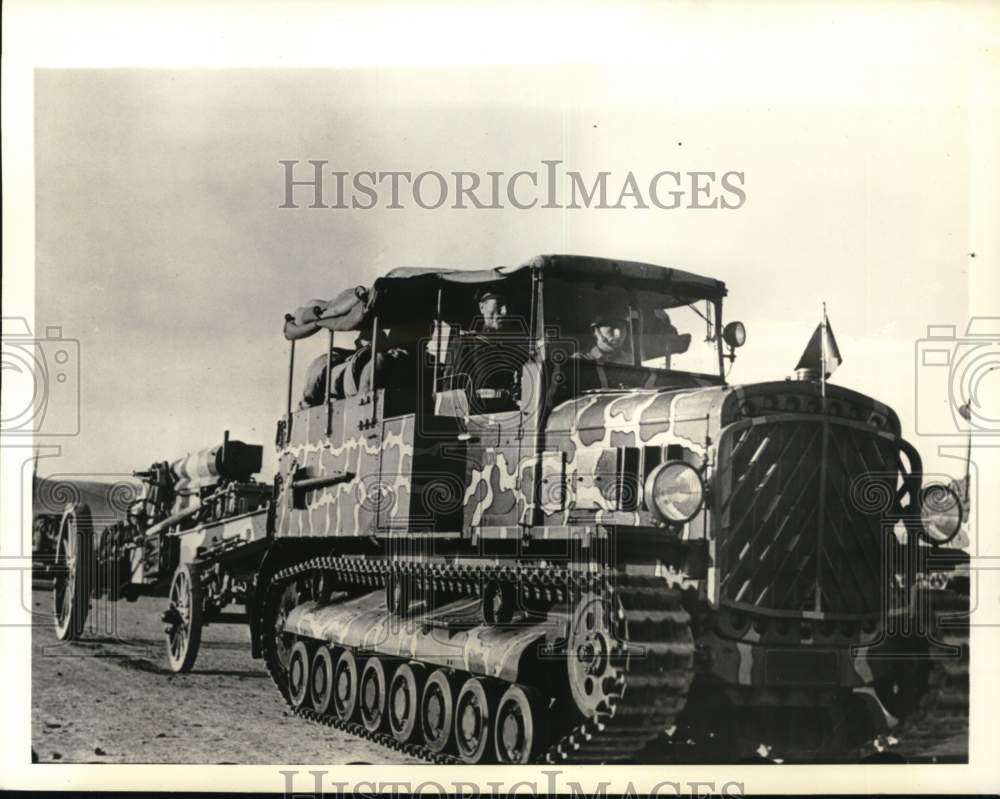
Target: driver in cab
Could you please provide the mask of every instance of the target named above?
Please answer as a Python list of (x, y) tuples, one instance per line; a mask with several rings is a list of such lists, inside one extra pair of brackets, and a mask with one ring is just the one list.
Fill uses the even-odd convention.
[(481, 289), (475, 296), (477, 314), (473, 318), (470, 332), (463, 337), (463, 342), (460, 371), (466, 374), (471, 413), (485, 413), (515, 409), (517, 405), (521, 369), (527, 357), (524, 331), (509, 317), (507, 299), (503, 293), (494, 289)]
[(618, 387), (616, 382), (611, 381), (605, 368), (607, 364), (628, 363), (626, 348), (629, 336), (627, 320), (618, 316), (598, 314), (592, 320), (589, 326), (592, 338), (591, 346), (586, 351), (575, 353), (572, 357), (579, 362), (578, 391)]

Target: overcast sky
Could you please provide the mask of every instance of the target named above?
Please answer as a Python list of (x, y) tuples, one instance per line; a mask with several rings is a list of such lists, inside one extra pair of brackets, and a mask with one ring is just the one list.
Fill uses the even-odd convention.
[[(473, 268), (519, 263), (541, 252), (572, 252), (651, 262), (711, 275), (729, 284), (727, 318), (744, 320), (749, 336), (730, 376), (732, 382), (779, 379), (791, 374), (826, 301), (844, 360), (833, 381), (871, 395), (897, 408), (907, 437), (914, 439), (915, 346), (930, 323), (964, 326), (969, 315), (969, 265), (975, 246), (969, 224), (971, 112), (930, 88), (924, 102), (916, 85), (895, 105), (832, 90), (811, 103), (760, 93), (719, 103), (693, 101), (682, 92), (683, 76), (669, 64), (660, 68), (489, 68), (438, 70), (38, 71), (35, 84), (36, 254), (36, 324), (60, 326), (81, 345), (82, 433), (65, 444), (58, 472), (124, 472), (218, 442), (227, 427), (235, 437), (266, 445), (265, 480), (271, 475), (274, 424), (284, 407), (287, 347), (281, 335), (283, 314), (310, 298), (325, 298), (400, 265)], [(540, 171), (542, 159), (555, 159), (591, 178), (603, 169), (617, 186), (629, 171), (647, 179), (661, 170), (743, 172), (746, 202), (737, 210), (465, 209), (278, 209), (284, 198), (282, 159), (325, 159), (339, 171)], [(894, 72), (900, 64), (887, 63), (865, 76), (846, 66), (843, 78), (856, 88)]]

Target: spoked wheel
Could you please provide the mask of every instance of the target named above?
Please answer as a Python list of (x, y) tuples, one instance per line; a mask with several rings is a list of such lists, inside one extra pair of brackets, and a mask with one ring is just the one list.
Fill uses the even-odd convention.
[(421, 729), (425, 743), (430, 750), (435, 753), (443, 752), (451, 739), (453, 712), (454, 705), (450, 680), (445, 672), (439, 669), (433, 672), (428, 679), (423, 691), (420, 708)]
[(84, 504), (76, 504), (66, 510), (61, 521), (56, 544), (54, 570), (53, 606), (57, 639), (62, 640), (75, 640), (82, 634), (89, 611), (93, 560), (92, 519), (89, 507)]
[(288, 685), (289, 699), (293, 707), (297, 709), (305, 706), (309, 697), (310, 658), (308, 649), (303, 641), (298, 641), (292, 646), (288, 669)]
[(583, 716), (592, 717), (598, 712), (610, 709), (620, 690), (621, 671), (619, 667), (621, 660), (619, 653), (620, 642), (625, 640), (618, 603), (613, 600), (591, 595), (584, 597), (574, 616), (568, 641), (567, 661), (572, 698)]
[(333, 706), (336, 717), (343, 721), (350, 721), (357, 711), (358, 703), (358, 671), (356, 659), (351, 651), (345, 649), (337, 660), (334, 672), (334, 687)]
[(492, 747), (493, 728), (489, 702), (484, 681), (480, 678), (470, 678), (463, 684), (455, 704), (455, 713), (454, 729), (457, 752), (465, 763), (480, 763), (493, 754)]
[(388, 698), (388, 706), (389, 724), (393, 737), (404, 744), (415, 738), (419, 730), (417, 720), (420, 701), (420, 682), (423, 675), (423, 668), (418, 664), (403, 664), (398, 667), (390, 682)]
[(360, 707), (362, 722), (367, 730), (373, 732), (379, 730), (382, 725), (385, 716), (387, 685), (385, 670), (381, 661), (378, 657), (372, 656), (366, 663), (362, 672), (360, 684)]
[(169, 597), (169, 606), (162, 617), (166, 624), (165, 631), (169, 666), (173, 672), (187, 672), (194, 666), (200, 645), (203, 614), (203, 594), (200, 576), (195, 568), (188, 564), (182, 564), (177, 568), (172, 581)]
[(309, 688), (310, 700), (314, 709), (318, 712), (325, 715), (332, 706), (334, 692), (334, 659), (328, 646), (321, 645), (316, 652), (312, 660), (310, 671)]
[(525, 764), (534, 760), (540, 748), (539, 729), (535, 719), (535, 708), (540, 708), (541, 699), (535, 692), (512, 684), (502, 696), (497, 707), (494, 736), (497, 759), (502, 764)]

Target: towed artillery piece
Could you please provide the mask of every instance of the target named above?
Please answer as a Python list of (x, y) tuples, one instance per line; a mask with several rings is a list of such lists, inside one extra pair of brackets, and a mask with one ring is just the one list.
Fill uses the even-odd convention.
[[(287, 410), (278, 424), (273, 529), (250, 608), (252, 646), (295, 713), (437, 762), (605, 762), (638, 758), (655, 745), (671, 759), (707, 762), (753, 758), (762, 746), (785, 762), (860, 758), (867, 743), (889, 733), (915, 754), (938, 734), (966, 735), (968, 709), (967, 554), (947, 547), (962, 523), (962, 506), (950, 487), (923, 487), (920, 454), (902, 438), (897, 414), (877, 400), (803, 371), (796, 380), (730, 386), (725, 369), (746, 337), (741, 323), (723, 324), (723, 282), (675, 269), (588, 257), (542, 256), (518, 267), (469, 272), (406, 268), (286, 316), (285, 334), (291, 343)], [(302, 402), (293, 405), (296, 342), (323, 330), (329, 346), (312, 364)], [(355, 352), (335, 346), (337, 333), (357, 335)]]
[(127, 519), (110, 525), (95, 535), (90, 508), (85, 502), (71, 504), (62, 515), (56, 535), (53, 594), (56, 631), (59, 640), (74, 640), (84, 634), (92, 600), (134, 600), (143, 595), (167, 597), (168, 605), (162, 615), (169, 667), (176, 672), (191, 670), (196, 660), (204, 624), (247, 621), (245, 614), (226, 614), (225, 609), (232, 604), (246, 604), (253, 589), (255, 573), (267, 545), (271, 485), (256, 482), (252, 476), (261, 469), (263, 447), (229, 439), (228, 430), (221, 444), (178, 459), (154, 463), (148, 470), (134, 473), (143, 483), (142, 493), (128, 508)]

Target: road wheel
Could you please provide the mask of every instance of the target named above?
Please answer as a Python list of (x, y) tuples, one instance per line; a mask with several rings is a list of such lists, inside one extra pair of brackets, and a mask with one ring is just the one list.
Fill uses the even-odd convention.
[(372, 732), (379, 730), (384, 719), (385, 713), (387, 690), (387, 683), (385, 670), (381, 661), (378, 657), (372, 656), (366, 663), (362, 673), (360, 684), (360, 706), (362, 721), (366, 729)]
[(55, 551), (53, 599), (56, 633), (58, 640), (76, 640), (83, 632), (89, 610), (93, 571), (92, 517), (87, 504), (76, 504), (66, 509), (61, 520)]
[(433, 672), (428, 679), (423, 692), (420, 708), (421, 729), (425, 743), (432, 752), (439, 753), (444, 751), (451, 738), (454, 703), (451, 683), (445, 671), (439, 669)]
[(175, 673), (190, 671), (196, 660), (200, 646), (203, 618), (203, 594), (201, 580), (197, 570), (190, 564), (182, 564), (176, 569), (170, 588), (168, 609), (163, 613), (163, 619), (166, 623), (165, 630), (168, 660), (170, 668)]
[(358, 704), (358, 671), (356, 659), (351, 651), (345, 649), (337, 661), (334, 674), (334, 697), (333, 702), (335, 715), (342, 721), (350, 721), (355, 714)]
[(488, 756), (492, 756), (492, 735), (493, 731), (490, 705), (484, 681), (480, 678), (469, 678), (462, 687), (455, 703), (454, 734), (459, 757), (465, 762), (472, 764), (483, 762)]
[(314, 709), (321, 714), (327, 713), (331, 706), (334, 692), (334, 659), (328, 646), (320, 645), (313, 658), (310, 670), (309, 690), (311, 703)]
[(539, 750), (539, 727), (536, 723), (535, 714), (537, 708), (541, 707), (541, 699), (535, 692), (513, 684), (504, 693), (497, 706), (494, 736), (497, 759), (502, 764), (525, 764), (533, 761)]
[(293, 707), (297, 709), (305, 706), (309, 695), (310, 659), (308, 650), (304, 641), (297, 641), (291, 649), (288, 670), (288, 685), (289, 699)]
[(417, 723), (420, 701), (420, 684), (424, 671), (420, 664), (402, 664), (396, 671), (390, 683), (388, 697), (388, 710), (390, 730), (395, 739), (403, 743), (408, 742), (415, 738), (420, 726)]

